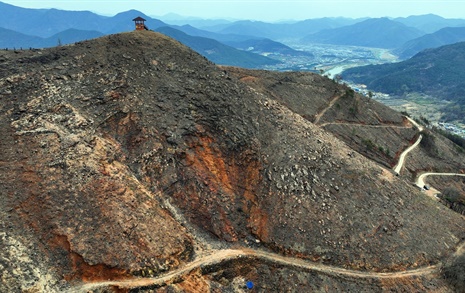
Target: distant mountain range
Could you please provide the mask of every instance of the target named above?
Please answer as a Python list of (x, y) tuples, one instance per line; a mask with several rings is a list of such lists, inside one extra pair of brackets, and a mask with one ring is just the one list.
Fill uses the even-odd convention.
[(224, 24), (230, 24), (235, 20), (221, 19), (205, 19), (197, 17), (188, 17), (180, 15), (174, 13), (170, 13), (162, 16), (151, 16), (151, 17), (158, 19), (171, 25), (177, 25), (182, 26), (187, 24), (195, 27), (200, 28), (219, 25)]
[[(271, 53), (298, 57), (302, 56), (311, 57), (311, 53), (295, 50), (282, 43), (307, 45), (318, 43), (327, 44), (383, 48), (390, 49), (402, 59), (408, 58), (424, 49), (436, 47), (465, 40), (465, 19), (446, 19), (436, 15), (426, 15), (392, 19), (384, 18), (375, 19), (323, 18), (284, 23), (269, 23), (258, 21), (203, 20), (195, 18), (187, 18), (176, 15), (168, 15), (163, 18), (172, 24), (147, 16), (140, 11), (132, 10), (123, 12), (111, 17), (98, 15), (89, 11), (66, 11), (54, 9), (27, 9), (0, 2), (0, 48), (43, 48), (96, 38), (104, 35), (134, 30), (134, 25), (131, 20), (139, 16), (144, 18), (149, 29), (166, 33), (194, 49), (212, 61), (225, 65), (243, 66), (248, 68), (272, 64), (276, 62), (261, 55)], [(189, 22), (202, 26), (201, 28), (192, 26)]]
[(426, 49), (433, 48), (441, 47), (442, 46), (465, 41), (465, 27), (447, 27), (440, 30), (431, 34), (425, 35), (407, 42), (393, 52), (397, 55), (402, 59), (407, 59), (422, 51)]
[(408, 26), (416, 28), (426, 33), (432, 33), (437, 31), (443, 28), (450, 27), (461, 27), (465, 26), (465, 19), (446, 19), (440, 16), (432, 14), (428, 14), (426, 15), (415, 16), (411, 16), (404, 18), (398, 18), (392, 19), (398, 22), (402, 23)]
[(186, 45), (215, 63), (248, 68), (253, 68), (268, 65), (278, 64), (279, 61), (246, 51), (239, 50), (221, 43), (215, 40), (201, 37), (192, 36), (173, 28), (165, 26), (157, 29), (156, 31), (171, 37)]
[(205, 27), (202, 29), (225, 34), (244, 34), (257, 37), (268, 38), (275, 40), (279, 40), (298, 39), (309, 34), (323, 30), (346, 26), (362, 21), (364, 19), (354, 19), (344, 18), (330, 18), (310, 19), (293, 23), (267, 23), (259, 21), (249, 21), (251, 20), (237, 21), (232, 23), (219, 25), (211, 27)]
[(291, 48), (281, 43), (268, 39), (250, 39), (245, 41), (239, 42), (227, 42), (226, 44), (241, 50), (248, 51), (261, 54), (264, 53), (269, 53), (286, 55), (293, 56), (304, 56), (311, 57), (315, 56), (312, 53), (304, 51), (298, 51)]
[(40, 48), (51, 47), (63, 44), (68, 44), (84, 40), (94, 39), (100, 37), (104, 35), (103, 33), (96, 31), (86, 31), (74, 29), (68, 29), (64, 31), (58, 33), (48, 38), (44, 38), (22, 34), (8, 29), (0, 28), (0, 49), (5, 48), (21, 49), (36, 48)]
[(152, 29), (168, 25), (160, 20), (153, 19), (137, 10), (132, 10), (120, 13), (112, 17), (103, 16), (87, 11), (69, 11), (53, 9), (27, 9), (0, 2), (0, 27), (22, 33), (22, 34), (47, 38), (66, 30), (73, 29), (88, 31), (98, 31), (104, 34), (110, 34), (120, 32), (133, 30), (134, 26), (131, 20), (138, 16), (145, 18), (147, 26)]
[(240, 42), (249, 40), (253, 39), (257, 40), (259, 39), (263, 39), (263, 37), (257, 37), (249, 35), (243, 34), (225, 34), (199, 29), (190, 25), (177, 26), (175, 25), (170, 25), (168, 26), (181, 31), (189, 35), (213, 39), (226, 44), (229, 42)]
[(176, 27), (196, 35), (204, 35), (211, 38), (191, 36), (174, 28), (170, 28), (168, 24), (150, 17), (139, 11), (133, 10), (120, 13), (112, 17), (100, 16), (90, 12), (65, 11), (54, 9), (27, 9), (18, 7), (0, 2), (0, 48), (42, 48), (73, 43), (79, 41), (96, 38), (108, 34), (134, 30), (134, 25), (131, 20), (139, 16), (143, 17), (148, 28), (168, 35), (190, 47), (213, 62), (224, 65), (240, 66), (247, 68), (259, 67), (265, 65), (272, 65), (280, 62), (251, 52), (242, 51), (212, 39), (216, 37), (225, 41), (243, 41), (254, 37), (244, 36), (224, 35), (200, 30), (190, 26)]
[(419, 30), (405, 25), (387, 18), (379, 18), (375, 19), (370, 19), (348, 26), (328, 30), (324, 30), (314, 34), (312, 34), (302, 39), (302, 42), (307, 43), (317, 43), (341, 45), (372, 47), (383, 48), (395, 48), (403, 44), (408, 41), (421, 36), (424, 34)]

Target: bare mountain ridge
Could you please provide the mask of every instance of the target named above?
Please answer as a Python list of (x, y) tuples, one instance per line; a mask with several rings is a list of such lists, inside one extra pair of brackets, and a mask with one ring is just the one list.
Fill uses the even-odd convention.
[[(121, 280), (136, 275), (151, 276), (178, 269), (213, 250), (231, 246), (262, 250), (273, 254), (299, 258), (306, 262), (364, 272), (394, 271), (427, 267), (451, 255), (464, 236), (465, 221), (457, 214), (425, 197), (404, 178), (389, 177), (389, 170), (356, 153), (344, 143), (315, 124), (328, 122), (326, 114), (316, 118), (338, 95), (343, 96), (347, 89), (317, 75), (301, 75), (307, 84), (294, 84), (318, 105), (306, 120), (284, 102), (239, 80), (226, 69), (217, 67), (178, 42), (153, 32), (135, 32), (109, 36), (75, 45), (35, 51), (1, 51), (0, 62), (2, 152), (0, 158), (2, 198), (1, 263), (4, 273), (3, 291), (27, 290), (58, 291), (77, 289), (90, 281)], [(282, 264), (276, 265), (270, 260), (232, 261), (188, 274), (179, 284), (163, 283), (162, 288), (187, 289), (194, 284), (207, 290), (238, 289), (239, 283), (249, 279), (269, 292), (295, 287), (291, 274), (301, 274), (300, 290), (309, 291), (329, 287), (339, 290), (359, 288), (449, 288), (442, 280), (427, 270), (419, 277), (395, 278), (384, 284), (375, 274), (370, 280), (311, 273)], [(401, 116), (377, 120), (403, 124)]]
[[(418, 134), (401, 114), (371, 99), (354, 94), (350, 88), (329, 82), (327, 78), (312, 74), (299, 72), (289, 73), (284, 73), (242, 69), (238, 68), (226, 68), (229, 72), (256, 89), (273, 98), (296, 113), (334, 134), (358, 152), (389, 168), (395, 165), (400, 154)], [(369, 141), (373, 143), (371, 147), (366, 145)]]
[[(132, 31), (135, 26), (130, 20), (140, 16), (146, 19), (146, 27), (161, 32), (178, 40), (214, 62), (220, 64), (253, 68), (257, 68), (267, 65), (273, 65), (280, 62), (257, 54), (237, 49), (226, 44), (226, 41), (248, 40), (254, 37), (217, 34), (193, 28), (189, 26), (173, 27), (157, 19), (152, 18), (135, 9), (119, 13), (112, 17), (101, 16), (87, 11), (68, 11), (53, 9), (25, 9), (0, 2), (0, 25), (0, 48), (16, 49), (47, 48), (91, 39), (108, 34)], [(298, 55), (301, 54), (287, 47), (287, 51)], [(183, 31), (189, 34), (187, 36)]]
[[(303, 72), (274, 72), (237, 68), (223, 67), (229, 72), (256, 90), (272, 98), (313, 123), (332, 133), (356, 151), (386, 167), (393, 168), (398, 162), (400, 154), (418, 139), (420, 134), (408, 119), (397, 112), (369, 98), (354, 94), (349, 88), (329, 82), (326, 78)], [(465, 165), (464, 150), (448, 139), (437, 133), (423, 129), (423, 133), (430, 137), (413, 152), (409, 154), (406, 166), (402, 170), (404, 176), (414, 182), (421, 172), (463, 172)], [(448, 189), (448, 184), (442, 183), (435, 185), (440, 190)], [(337, 88), (341, 89), (344, 94), (338, 93)], [(442, 181), (440, 176), (436, 181)]]

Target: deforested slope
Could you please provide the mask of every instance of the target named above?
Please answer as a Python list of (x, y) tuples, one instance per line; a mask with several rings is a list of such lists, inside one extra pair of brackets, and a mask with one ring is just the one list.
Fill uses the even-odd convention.
[[(410, 286), (445, 286), (430, 273), (436, 267), (429, 267), (452, 254), (464, 236), (465, 221), (457, 214), (429, 199), (402, 178), (386, 177), (386, 169), (357, 153), (337, 138), (265, 93), (257, 91), (178, 42), (154, 32), (134, 32), (105, 37), (69, 46), (33, 51), (1, 51), (0, 56), (0, 127), (2, 134), (0, 159), (1, 209), (1, 263), (4, 279), (0, 291), (37, 290), (42, 291), (85, 290), (85, 284), (100, 286), (94, 282), (160, 275), (164, 272), (176, 272), (212, 250), (228, 247), (264, 251), (277, 257), (257, 258), (253, 268), (245, 261), (226, 261), (188, 272), (178, 285), (165, 282), (161, 286), (182, 286), (187, 292), (194, 283), (207, 292), (235, 287), (237, 282), (246, 280), (261, 281), (266, 272), (271, 292), (289, 286), (296, 269), (285, 262), (272, 263), (283, 256), (296, 257), (309, 264), (301, 273), (305, 275), (313, 263), (362, 273), (349, 273), (340, 278), (338, 272), (324, 276), (318, 288), (354, 288), (364, 272), (400, 271), (424, 267)], [(384, 285), (374, 274), (372, 283), (360, 282), (363, 288), (403, 288), (405, 279), (395, 277)], [(301, 290), (308, 291), (316, 285), (303, 282)], [(334, 85), (334, 91), (344, 92), (345, 88)]]
[(310, 73), (298, 72), (274, 72), (228, 67), (224, 68), (248, 85), (284, 105), (304, 118), (332, 133), (347, 144), (354, 150), (365, 155), (369, 158), (388, 167), (394, 166), (400, 154), (418, 134), (417, 130), (399, 113), (371, 99), (357, 94), (348, 87), (340, 85), (325, 77)]

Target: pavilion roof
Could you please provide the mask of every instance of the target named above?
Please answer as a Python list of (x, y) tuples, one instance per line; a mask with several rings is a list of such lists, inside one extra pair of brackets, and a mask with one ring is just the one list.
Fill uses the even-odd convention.
[(138, 17), (132, 20), (135, 21), (145, 21), (147, 20), (143, 18), (139, 16), (140, 17)]

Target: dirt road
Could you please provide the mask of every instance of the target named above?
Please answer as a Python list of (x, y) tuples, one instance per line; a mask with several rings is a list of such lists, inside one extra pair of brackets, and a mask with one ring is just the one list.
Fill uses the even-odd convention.
[(253, 258), (271, 262), (282, 265), (324, 273), (329, 275), (350, 277), (355, 278), (365, 278), (384, 279), (399, 278), (411, 276), (420, 276), (430, 274), (437, 271), (437, 266), (434, 265), (418, 269), (398, 272), (386, 273), (368, 272), (358, 271), (324, 265), (319, 263), (315, 263), (301, 259), (283, 256), (278, 254), (258, 250), (246, 249), (226, 249), (212, 252), (210, 255), (199, 258), (183, 267), (160, 276), (153, 278), (134, 278), (123, 280), (88, 283), (71, 289), (69, 292), (77, 293), (82, 292), (86, 292), (100, 288), (112, 286), (120, 288), (133, 288), (157, 285), (169, 284), (177, 278), (188, 273), (196, 268), (214, 265), (229, 260), (243, 258)]
[(397, 164), (394, 168), (394, 172), (397, 174), (400, 174), (400, 172), (404, 164), (407, 154), (418, 146), (421, 141), (423, 136), (421, 135), (420, 135), (416, 142), (411, 146), (404, 151), (401, 155)]
[(422, 132), (424, 129), (424, 127), (419, 124), (415, 121), (409, 117), (405, 116), (415, 127), (417, 127), (420, 132)]
[(465, 177), (465, 174), (453, 173), (435, 173), (429, 172), (431, 173), (424, 173), (419, 176), (415, 183), (418, 187), (423, 188), (425, 185), (425, 178), (429, 176), (458, 176)]
[[(412, 270), (388, 273), (370, 272), (352, 270), (330, 266), (297, 258), (283, 256), (275, 253), (243, 248), (245, 249), (231, 249), (213, 250), (209, 255), (203, 256), (191, 262), (180, 268), (154, 278), (132, 278), (121, 280), (108, 281), (88, 283), (72, 288), (69, 292), (86, 292), (100, 288), (112, 286), (120, 288), (135, 288), (149, 286), (170, 284), (178, 278), (198, 268), (212, 266), (230, 260), (243, 258), (256, 259), (286, 266), (294, 267), (340, 277), (362, 278), (385, 279), (391, 279), (416, 276), (422, 276), (438, 272), (438, 265), (429, 266)], [(418, 146), (422, 138), (421, 134), (416, 142), (401, 154), (398, 164), (395, 166), (394, 170), (398, 175), (403, 166), (407, 154)], [(465, 177), (465, 174), (449, 173), (424, 173), (417, 178), (416, 185), (422, 188), (425, 184), (424, 180), (428, 176), (461, 176)], [(330, 103), (331, 104), (316, 117), (315, 124), (319, 122), (320, 119), (329, 108), (336, 102), (339, 97), (335, 97)], [(465, 243), (462, 243), (457, 249), (455, 254), (460, 253), (465, 249)], [(411, 119), (407, 117), (412, 124), (422, 131), (424, 128)]]
[(338, 101), (341, 96), (339, 95), (337, 96), (335, 96), (330, 102), (326, 108), (321, 111), (321, 112), (317, 114), (313, 123), (315, 124), (315, 125), (319, 123), (319, 122), (322, 117), (326, 112), (328, 110)]

